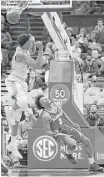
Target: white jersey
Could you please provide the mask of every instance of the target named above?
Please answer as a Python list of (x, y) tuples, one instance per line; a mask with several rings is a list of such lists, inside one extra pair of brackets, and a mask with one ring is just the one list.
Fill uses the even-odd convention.
[(16, 60), (16, 56), (18, 53), (23, 55), (29, 58), (30, 56), (30, 55), (29, 51), (24, 50), (18, 46), (16, 49), (16, 51), (13, 57), (12, 63), (12, 67), (10, 75), (8, 77), (9, 80), (17, 80), (21, 79), (19, 80), (25, 81), (27, 77), (28, 69), (27, 65), (23, 62), (18, 63)]

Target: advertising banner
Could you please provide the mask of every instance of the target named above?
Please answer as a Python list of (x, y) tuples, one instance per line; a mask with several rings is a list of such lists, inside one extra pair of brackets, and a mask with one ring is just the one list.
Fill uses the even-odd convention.
[[(66, 157), (64, 153), (66, 148), (63, 144), (58, 144), (52, 137), (45, 135), (45, 130), (42, 128), (37, 128), (29, 130), (28, 152), (28, 168), (31, 169), (56, 169), (61, 168), (59, 169), (72, 168), (87, 168), (88, 166), (88, 161), (86, 152), (84, 147), (82, 144), (78, 144), (73, 152), (74, 157), (77, 159), (77, 164), (71, 164)], [(94, 129), (83, 128), (82, 131), (88, 138), (90, 138), (93, 147), (94, 149), (95, 135)]]
[(103, 131), (102, 131), (97, 128), (95, 128), (95, 159), (98, 164), (104, 164), (104, 134), (101, 132), (104, 132), (104, 128), (104, 126), (102, 127), (101, 127), (103, 130)]

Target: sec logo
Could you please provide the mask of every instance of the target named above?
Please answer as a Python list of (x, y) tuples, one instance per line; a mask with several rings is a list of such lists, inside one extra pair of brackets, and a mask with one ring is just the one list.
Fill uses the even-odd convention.
[(70, 92), (68, 88), (69, 87), (65, 87), (67, 86), (62, 84), (58, 84), (56, 85), (51, 89), (50, 93), (50, 97), (53, 102), (61, 101), (62, 103), (63, 104), (64, 104), (69, 100), (70, 96)]
[(54, 159), (58, 152), (58, 146), (56, 142), (52, 137), (48, 136), (42, 136), (38, 138), (37, 138), (33, 144), (33, 152), (35, 156), (38, 160), (45, 161), (49, 161), (53, 159)]

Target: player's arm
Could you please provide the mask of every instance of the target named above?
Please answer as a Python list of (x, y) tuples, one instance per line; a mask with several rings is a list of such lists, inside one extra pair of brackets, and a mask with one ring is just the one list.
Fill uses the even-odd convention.
[(36, 51), (36, 46), (34, 42), (32, 42), (32, 46), (29, 50), (30, 55), (34, 55)]
[(55, 106), (59, 109), (60, 109), (61, 112), (64, 119), (68, 121), (72, 127), (75, 123), (69, 118), (69, 117), (62, 109), (59, 105), (58, 107), (58, 104), (54, 103)]
[(34, 55), (36, 51), (36, 48), (35, 37), (30, 34), (31, 37), (32, 47), (29, 49), (30, 55)]
[(50, 122), (49, 122), (51, 117), (50, 116), (49, 114), (44, 113), (42, 117), (42, 119), (43, 121), (46, 134), (50, 136), (55, 136), (57, 134), (51, 130), (50, 126)]
[(38, 58), (37, 56), (36, 62), (33, 58), (29, 57), (28, 57), (24, 55), (21, 53), (18, 54), (17, 57), (19, 59), (20, 63), (21, 61), (25, 63), (26, 65), (31, 67), (35, 69), (39, 69), (40, 68), (43, 56), (43, 46), (41, 42), (38, 42), (38, 45), (37, 45), (39, 49), (38, 54)]
[(69, 122), (71, 126), (79, 130), (80, 131), (81, 130), (79, 125), (74, 123), (64, 111), (63, 113), (63, 117)]
[(36, 60), (35, 69), (40, 69), (42, 61), (43, 61), (43, 47), (42, 42), (38, 42), (40, 41), (36, 42), (35, 46), (36, 44), (36, 48), (38, 48), (39, 49), (38, 54), (38, 56)]

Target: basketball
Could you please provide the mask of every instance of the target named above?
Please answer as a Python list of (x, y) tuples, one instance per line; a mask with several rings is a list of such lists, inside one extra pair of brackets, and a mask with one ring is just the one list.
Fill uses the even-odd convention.
[(20, 18), (20, 14), (18, 14), (18, 13), (14, 11), (15, 12), (9, 13), (6, 14), (6, 18), (8, 22), (8, 23), (13, 24), (17, 24), (19, 22)]

